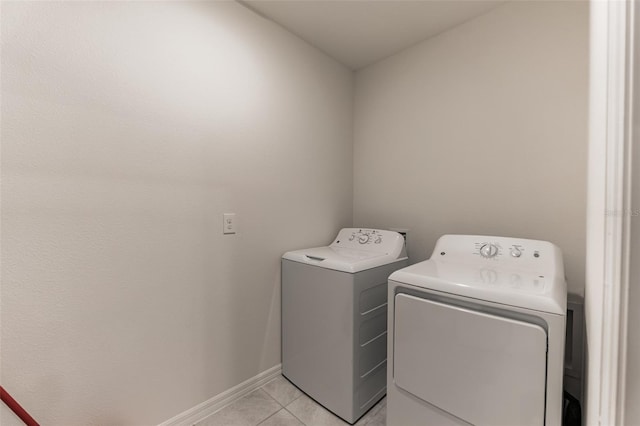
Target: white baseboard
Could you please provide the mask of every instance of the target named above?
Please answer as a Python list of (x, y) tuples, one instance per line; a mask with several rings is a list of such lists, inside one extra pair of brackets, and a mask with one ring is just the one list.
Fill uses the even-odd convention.
[(249, 379), (230, 389), (221, 393), (216, 396), (189, 409), (160, 424), (159, 426), (191, 426), (209, 416), (224, 407), (252, 392), (281, 374), (281, 364), (279, 364)]

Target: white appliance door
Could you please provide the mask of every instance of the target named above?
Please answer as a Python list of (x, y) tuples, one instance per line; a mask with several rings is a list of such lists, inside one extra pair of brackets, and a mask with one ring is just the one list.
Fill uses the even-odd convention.
[(395, 299), (393, 376), (396, 385), (432, 405), (476, 426), (505, 426), (544, 425), (547, 347), (546, 331), (541, 326), (431, 301), (405, 294), (396, 294)]

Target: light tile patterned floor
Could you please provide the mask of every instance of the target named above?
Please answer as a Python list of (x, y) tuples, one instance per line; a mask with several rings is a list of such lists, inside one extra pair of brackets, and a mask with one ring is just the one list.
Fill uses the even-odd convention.
[[(253, 392), (217, 412), (198, 423), (194, 426), (336, 426), (350, 426), (348, 424), (318, 404), (295, 387), (284, 377), (280, 376)], [(386, 399), (384, 398), (357, 422), (355, 426), (386, 426)]]

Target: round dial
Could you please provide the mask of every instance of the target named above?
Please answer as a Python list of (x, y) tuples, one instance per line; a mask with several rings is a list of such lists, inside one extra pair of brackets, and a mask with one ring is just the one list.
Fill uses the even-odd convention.
[(499, 252), (498, 248), (495, 244), (487, 243), (483, 245), (482, 245), (480, 249), (480, 253), (482, 257), (487, 258), (491, 258), (495, 257), (498, 253)]
[(522, 255), (522, 251), (517, 247), (512, 247), (511, 250), (511, 256), (518, 258)]
[(363, 234), (359, 236), (358, 240), (360, 244), (364, 244), (368, 242), (370, 237), (369, 236), (368, 234)]

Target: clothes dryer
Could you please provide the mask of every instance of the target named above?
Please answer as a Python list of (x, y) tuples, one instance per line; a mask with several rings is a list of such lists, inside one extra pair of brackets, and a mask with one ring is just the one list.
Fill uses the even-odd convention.
[(566, 287), (561, 251), (550, 242), (490, 236), (446, 235), (439, 239), (430, 259), (395, 272), (389, 277), (389, 349), (387, 420), (389, 426), (423, 425), (532, 426), (560, 426), (562, 416), (562, 390), (566, 308)]

